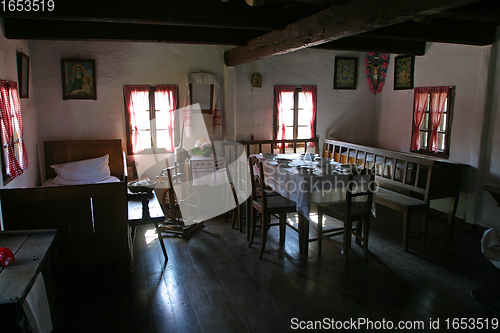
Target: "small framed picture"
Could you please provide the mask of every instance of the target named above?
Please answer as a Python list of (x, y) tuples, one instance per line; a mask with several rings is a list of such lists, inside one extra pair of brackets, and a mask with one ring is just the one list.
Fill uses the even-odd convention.
[(18, 52), (17, 57), (18, 57), (17, 61), (18, 69), (18, 76), (19, 92), (20, 98), (29, 98), (29, 57), (25, 54), (21, 52)]
[(63, 100), (74, 99), (97, 99), (96, 92), (96, 79), (95, 60), (91, 59), (61, 59), (62, 84), (63, 92)]
[(414, 72), (415, 56), (399, 56), (395, 58), (394, 86), (394, 90), (413, 89), (414, 85)]
[(357, 76), (358, 58), (348, 57), (335, 57), (334, 80), (334, 89), (338, 89), (355, 90), (357, 85)]

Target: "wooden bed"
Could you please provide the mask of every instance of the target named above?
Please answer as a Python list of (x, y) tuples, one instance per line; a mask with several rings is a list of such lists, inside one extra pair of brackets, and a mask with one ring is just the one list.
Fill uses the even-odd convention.
[(121, 181), (108, 183), (27, 188), (6, 188), (0, 190), (4, 230), (51, 229), (57, 229), (57, 237), (56, 258), (62, 267), (77, 267), (90, 265), (115, 264), (124, 278), (129, 278), (131, 258), (130, 254), (127, 218), (127, 202), (126, 175), (121, 140), (93, 140), (89, 141), (52, 141), (44, 143), (45, 161), (45, 173), (47, 178), (54, 178), (55, 172), (49, 165), (100, 157), (109, 154), (110, 173)]

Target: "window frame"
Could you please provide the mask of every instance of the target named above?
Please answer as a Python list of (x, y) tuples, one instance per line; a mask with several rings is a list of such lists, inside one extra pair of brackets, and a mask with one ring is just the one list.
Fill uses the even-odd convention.
[[(132, 146), (132, 134), (131, 121), (129, 111), (127, 107), (127, 103), (125, 95), (124, 93), (124, 106), (126, 125), (126, 137), (127, 155), (136, 155), (158, 153), (152, 142), (157, 142), (156, 137), (157, 133), (156, 122), (151, 121), (156, 118), (156, 112), (158, 111), (155, 107), (155, 97), (156, 87), (164, 84), (158, 84), (156, 85), (137, 85), (140, 86), (149, 87), (149, 111), (149, 115), (151, 126), (149, 130), (150, 132), (151, 148), (145, 149), (139, 152), (133, 153)], [(179, 101), (179, 89), (178, 85), (174, 85), (177, 87), (175, 92), (177, 101)], [(166, 150), (165, 152), (167, 153), (170, 151)], [(153, 110), (153, 112), (150, 111)], [(175, 133), (174, 136), (175, 139)]]
[[(299, 93), (302, 92), (302, 87), (295, 87), (294, 92), (294, 101), (293, 112), (294, 110), (293, 119), (293, 140), (297, 140), (298, 130), (299, 127), (306, 127), (298, 125), (299, 99)], [(274, 100), (273, 125), (273, 139), (276, 140), (278, 136), (278, 112), (276, 100), (276, 96), (274, 96)], [(316, 112), (316, 116), (314, 120), (313, 127), (314, 135), (312, 138), (316, 137), (317, 133), (316, 131), (317, 117), (317, 109)], [(313, 97), (317, 100), (317, 94)]]
[[(430, 142), (432, 130), (432, 118), (430, 112), (430, 107), (427, 107), (425, 113), (429, 114), (428, 115), (427, 120), (427, 130), (425, 131), (427, 134), (427, 144), (425, 148), (421, 148), (418, 150), (412, 149), (411, 144), (410, 145), (410, 150), (411, 152), (428, 156), (432, 156), (447, 159), (449, 160), (452, 123), (453, 121), (454, 105), (456, 90), (456, 86), (449, 86), (448, 97), (447, 96), (446, 107), (447, 121), (445, 131), (437, 133), (444, 133), (445, 137), (445, 142), (443, 151), (434, 152), (430, 151)], [(416, 126), (415, 121), (415, 109), (413, 109), (412, 116), (412, 123), (411, 142), (413, 142), (414, 131)], [(430, 105), (430, 96), (427, 104)], [(422, 131), (423, 130), (419, 130), (419, 136)]]

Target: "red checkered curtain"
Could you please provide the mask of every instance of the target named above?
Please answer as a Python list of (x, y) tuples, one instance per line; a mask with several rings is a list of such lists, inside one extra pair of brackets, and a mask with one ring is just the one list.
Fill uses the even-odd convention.
[(149, 93), (150, 87), (143, 85), (125, 85), (124, 90), (125, 100), (129, 116), (130, 122), (132, 153), (138, 153), (144, 150), (143, 144), (142, 146), (141, 141), (140, 133), (137, 126), (137, 120), (136, 113), (142, 111), (149, 110)]
[(420, 149), (420, 128), (428, 101), (430, 88), (426, 87), (418, 87), (420, 88), (415, 88), (414, 93), (414, 126), (411, 145), (411, 149), (415, 151)]
[[(177, 85), (157, 85), (155, 93), (155, 104), (157, 109), (156, 116), (157, 137), (157, 141), (161, 141), (161, 143), (154, 146), (165, 148), (169, 151), (174, 152), (174, 125), (175, 113), (178, 104), (177, 97)], [(161, 134), (165, 131), (165, 135)]]
[(23, 125), (20, 102), (17, 83), (0, 80), (0, 110), (3, 146), (4, 151), (6, 172), (9, 177), (14, 178), (21, 175), (28, 166), (28, 160), (27, 153), (23, 137)]
[(445, 107), (447, 96), (448, 98), (449, 87), (432, 87), (430, 90), (430, 112), (432, 123), (432, 130), (430, 144), (430, 150), (434, 152), (438, 152), (439, 148), (438, 129), (441, 123), (442, 117)]
[[(310, 125), (310, 130), (311, 136), (309, 137), (313, 138), (316, 136), (314, 124), (315, 124), (315, 120), (317, 108), (316, 98), (317, 94), (317, 87), (302, 87), (302, 93), (304, 97), (304, 102), (303, 109)], [(312, 142), (310, 144), (312, 148), (316, 145)]]
[[(290, 110), (292, 110), (294, 105), (294, 99), (295, 87), (291, 86), (275, 86), (275, 98), (276, 104), (275, 106), (277, 111), (278, 119), (277, 139), (280, 140), (289, 139), (293, 139), (293, 133), (292, 136), (287, 135), (286, 130), (286, 124), (290, 122), (288, 118), (291, 116), (292, 118), (291, 123), (293, 124), (293, 110), (290, 114)], [(279, 144), (280, 149), (282, 144)]]

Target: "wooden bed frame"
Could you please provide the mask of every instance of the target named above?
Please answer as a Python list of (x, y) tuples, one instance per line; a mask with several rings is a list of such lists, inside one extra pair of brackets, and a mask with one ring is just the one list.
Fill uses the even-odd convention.
[(53, 178), (56, 176), (54, 169), (50, 167), (51, 165), (64, 163), (99, 157), (109, 154), (109, 164), (111, 175), (115, 176), (123, 181), (125, 176), (124, 161), (124, 157), (121, 145), (121, 140), (117, 139), (115, 140), (94, 140), (72, 141), (44, 141), (45, 169), (46, 179)]
[(52, 178), (56, 175), (49, 165), (99, 157), (109, 153), (111, 174), (119, 178), (120, 182), (96, 184), (26, 188), (5, 188), (0, 191), (4, 230), (49, 229), (57, 229), (57, 247), (56, 258), (62, 267), (76, 267), (105, 264), (117, 264), (121, 277), (129, 278), (131, 257), (129, 246), (126, 176), (121, 140), (92, 140), (90, 141), (57, 141), (45, 142), (45, 172), (48, 178)]

